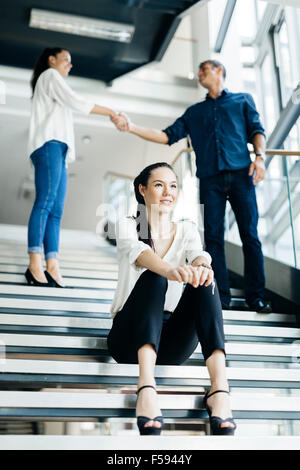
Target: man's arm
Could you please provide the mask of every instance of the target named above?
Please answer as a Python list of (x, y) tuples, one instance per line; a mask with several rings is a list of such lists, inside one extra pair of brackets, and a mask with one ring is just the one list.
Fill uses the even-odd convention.
[(259, 114), (256, 108), (253, 98), (250, 94), (246, 93), (245, 96), (245, 114), (247, 129), (247, 141), (253, 144), (254, 149), (255, 153), (261, 154), (261, 156), (256, 157), (254, 162), (251, 163), (249, 170), (249, 175), (254, 175), (253, 179), (253, 183), (256, 184), (263, 180), (265, 176), (265, 170), (264, 157), (266, 146), (266, 141), (265, 136), (264, 129), (261, 123)]
[(168, 144), (169, 139), (168, 138), (167, 134), (163, 131), (141, 127), (131, 123), (129, 127), (129, 132), (142, 138), (146, 140), (158, 143), (164, 144)]
[[(138, 126), (131, 122), (130, 118), (124, 113), (120, 113), (111, 117), (111, 120), (116, 126), (120, 131), (126, 131), (142, 138), (145, 140), (163, 144), (168, 144), (169, 139), (166, 133), (162, 131), (153, 129), (146, 128)], [(122, 127), (122, 119), (126, 119), (126, 128)]]
[[(120, 113), (116, 116), (110, 118), (112, 121), (120, 131), (126, 131), (133, 134), (138, 136), (146, 140), (158, 143), (171, 145), (179, 140), (186, 137), (188, 134), (188, 126), (185, 118), (185, 114), (177, 119), (172, 125), (163, 130), (158, 130), (140, 127), (131, 122), (130, 118), (124, 113)], [(125, 129), (120, 127), (120, 118), (126, 118), (127, 122), (127, 126)]]
[(259, 133), (258, 133), (254, 135), (252, 143), (253, 143), (254, 151), (256, 155), (259, 154), (261, 154), (260, 155), (256, 157), (256, 160), (264, 161), (265, 154), (266, 148), (266, 140), (264, 135)]
[(264, 161), (266, 146), (266, 140), (263, 134), (258, 133), (254, 135), (252, 142), (254, 149), (255, 154), (261, 154), (256, 156), (255, 161), (251, 163), (249, 170), (249, 174), (250, 176), (255, 172), (253, 179), (253, 183), (256, 184), (263, 180), (265, 177), (265, 165)]

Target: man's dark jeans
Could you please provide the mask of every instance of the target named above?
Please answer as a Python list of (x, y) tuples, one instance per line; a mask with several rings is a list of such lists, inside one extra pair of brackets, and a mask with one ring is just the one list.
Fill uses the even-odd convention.
[(265, 282), (263, 256), (257, 232), (258, 216), (255, 187), (252, 181), (252, 176), (248, 175), (249, 167), (241, 170), (229, 171), (223, 171), (217, 175), (200, 179), (200, 201), (204, 206), (204, 226), (205, 248), (212, 257), (212, 265), (218, 285), (222, 303), (230, 304), (230, 287), (228, 273), (226, 266), (224, 244), (224, 224), (226, 200), (229, 200), (235, 215), (244, 252), (244, 283), (246, 300), (249, 305), (257, 298), (263, 299)]

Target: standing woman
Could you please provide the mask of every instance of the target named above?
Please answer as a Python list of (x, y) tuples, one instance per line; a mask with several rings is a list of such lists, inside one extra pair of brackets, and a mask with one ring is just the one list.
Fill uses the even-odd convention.
[(108, 348), (113, 358), (120, 363), (139, 363), (138, 396), (136, 414), (140, 434), (160, 434), (163, 426), (163, 421), (156, 396), (154, 370), (155, 364), (168, 364), (179, 365), (188, 359), (200, 342), (211, 382), (211, 389), (205, 394), (204, 402), (209, 414), (212, 434), (225, 435), (234, 434), (236, 426), (232, 418), (228, 396), (229, 390), (226, 373), (223, 323), (221, 305), (218, 290), (214, 283), (210, 255), (203, 250), (197, 226), (189, 221), (172, 222), (170, 216), (178, 195), (176, 176), (171, 166), (164, 162), (147, 166), (134, 180), (135, 195), (138, 203), (137, 217), (123, 217), (116, 226), (119, 267), (118, 283), (111, 309), (113, 323), (108, 338)]
[[(117, 114), (113, 110), (90, 102), (73, 91), (64, 80), (68, 75), (72, 67), (70, 53), (62, 48), (46, 48), (36, 62), (31, 81), (32, 93), (32, 109), (30, 122), (28, 151), (35, 170), (35, 181), (36, 199), (29, 219), (28, 230), (28, 251), (30, 259), (29, 266), (25, 274), (28, 284), (40, 286), (64, 287), (58, 264), (60, 222), (62, 217), (67, 187), (67, 164), (75, 159), (74, 137), (72, 111), (77, 111), (87, 114), (91, 113), (109, 116), (111, 118)], [(42, 258), (42, 249), (43, 245), (46, 262), (46, 271), (43, 273)]]

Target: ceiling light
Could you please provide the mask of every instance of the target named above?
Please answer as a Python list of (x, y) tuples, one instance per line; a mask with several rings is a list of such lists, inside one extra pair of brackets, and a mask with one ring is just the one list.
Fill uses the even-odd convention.
[(85, 144), (89, 144), (91, 141), (91, 137), (87, 135), (88, 136), (83, 136), (82, 138), (82, 142)]
[(112, 22), (74, 15), (48, 11), (47, 10), (31, 9), (31, 12), (29, 26), (33, 28), (37, 28), (71, 34), (116, 41), (129, 43), (131, 40), (135, 30), (134, 25)]

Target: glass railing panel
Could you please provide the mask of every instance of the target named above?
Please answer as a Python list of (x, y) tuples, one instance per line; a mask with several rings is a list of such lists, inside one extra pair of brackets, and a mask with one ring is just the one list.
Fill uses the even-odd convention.
[(97, 226), (97, 233), (106, 238), (112, 243), (115, 244), (115, 224), (120, 218), (129, 214), (135, 215), (136, 211), (136, 203), (133, 184), (133, 178), (130, 176), (109, 172), (104, 176), (104, 204), (101, 204), (97, 209), (96, 215), (100, 217), (100, 221)]
[(173, 216), (174, 220), (188, 219), (193, 221), (199, 225), (201, 218), (199, 200), (199, 187), (198, 180), (195, 176), (196, 168), (195, 156), (193, 151), (185, 149), (177, 157), (172, 165), (177, 177), (178, 182), (179, 194), (176, 206), (173, 212)]
[[(293, 231), (294, 245), (295, 255), (294, 253), (295, 263), (295, 267), (300, 268), (300, 174), (299, 176), (289, 177), (289, 179), (291, 190), (291, 211), (293, 219), (292, 229)], [(297, 168), (297, 172), (300, 173), (300, 163), (300, 159), (296, 162)]]
[[(300, 241), (300, 193), (300, 163), (299, 156), (289, 156), (275, 155), (267, 169), (267, 176), (263, 181), (256, 185), (256, 192), (259, 215), (258, 232), (264, 255), (295, 267), (299, 267)], [(241, 245), (238, 229), (231, 207), (228, 205), (226, 211), (225, 226), (226, 232), (225, 239), (233, 243)]]

